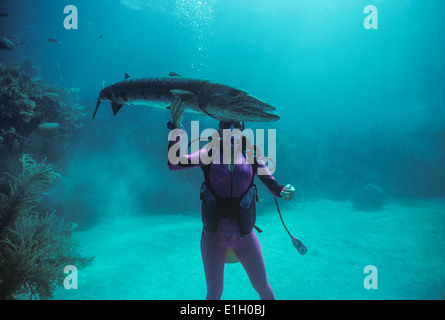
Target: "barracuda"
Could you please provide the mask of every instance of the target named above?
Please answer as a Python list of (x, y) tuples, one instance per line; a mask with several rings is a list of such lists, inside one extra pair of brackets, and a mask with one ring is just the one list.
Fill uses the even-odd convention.
[(115, 116), (124, 105), (146, 105), (158, 108), (169, 109), (173, 102), (180, 101), (188, 112), (206, 115), (218, 120), (229, 121), (244, 121), (267, 122), (280, 120), (278, 116), (267, 112), (275, 110), (274, 107), (243, 91), (229, 86), (211, 81), (181, 77), (171, 72), (169, 77), (130, 79), (127, 74), (125, 80), (106, 87), (101, 90), (93, 116), (93, 120), (102, 101), (110, 101)]

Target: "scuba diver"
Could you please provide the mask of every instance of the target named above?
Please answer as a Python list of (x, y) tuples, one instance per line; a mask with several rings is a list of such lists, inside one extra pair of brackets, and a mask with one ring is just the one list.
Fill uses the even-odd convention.
[[(242, 143), (236, 143), (236, 138), (232, 132), (229, 140), (218, 140), (222, 150), (222, 144), (231, 148), (230, 161), (223, 161), (223, 152), (219, 152), (220, 162), (213, 161), (209, 164), (204, 164), (202, 156), (213, 152), (213, 148), (209, 150), (204, 148), (190, 154), (178, 156), (172, 164), (169, 158), (168, 165), (170, 170), (180, 170), (200, 166), (204, 173), (205, 181), (201, 189), (203, 230), (201, 240), (201, 251), (207, 286), (207, 300), (219, 300), (223, 292), (224, 267), (226, 263), (239, 261), (245, 270), (253, 287), (259, 295), (262, 300), (273, 300), (275, 296), (267, 279), (266, 270), (260, 243), (253, 229), (262, 232), (255, 224), (256, 212), (255, 208), (256, 188), (253, 182), (254, 176), (258, 168), (262, 169), (265, 174), (257, 175), (273, 196), (282, 198), (289, 201), (293, 198), (295, 191), (294, 187), (289, 184), (284, 187), (277, 183), (262, 159), (255, 159), (253, 164), (248, 163)], [(184, 109), (179, 100), (171, 105), (172, 120), (167, 124), (169, 129), (181, 129)], [(218, 131), (219, 137), (223, 137), (223, 129), (230, 129), (235, 131), (244, 129), (240, 122), (228, 122), (220, 121)], [(181, 140), (180, 134), (175, 141), (169, 141), (169, 149)]]

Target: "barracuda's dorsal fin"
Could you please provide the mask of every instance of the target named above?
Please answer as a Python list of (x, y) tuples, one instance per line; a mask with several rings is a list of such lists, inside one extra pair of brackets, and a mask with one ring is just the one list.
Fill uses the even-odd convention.
[(174, 77), (172, 76), (180, 77), (182, 76), (174, 72), (169, 72), (169, 76)]
[(124, 73), (124, 79), (127, 79), (131, 77), (126, 73)]

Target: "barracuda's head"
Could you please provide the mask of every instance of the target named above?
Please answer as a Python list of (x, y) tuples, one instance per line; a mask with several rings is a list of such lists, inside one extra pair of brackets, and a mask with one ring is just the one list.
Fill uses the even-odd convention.
[(265, 111), (274, 111), (276, 108), (266, 103), (242, 90), (237, 89), (229, 86), (211, 82), (207, 82), (200, 90), (202, 94), (201, 97), (205, 96), (205, 100), (200, 98), (200, 107), (207, 113), (216, 119), (226, 121), (276, 121), (280, 119), (279, 116), (268, 113)]

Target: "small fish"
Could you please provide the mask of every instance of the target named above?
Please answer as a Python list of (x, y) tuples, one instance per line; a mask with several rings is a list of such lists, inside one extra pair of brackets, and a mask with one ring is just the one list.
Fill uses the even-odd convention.
[(52, 43), (59, 44), (60, 46), (61, 42), (53, 38), (47, 38), (49, 39), (45, 39), (42, 41), (47, 41)]
[(14, 46), (14, 44), (9, 40), (5, 38), (0, 38), (0, 50), (7, 50), (11, 51), (11, 50)]
[(0, 50), (8, 50), (10, 51), (16, 47), (22, 45), (26, 44), (28, 42), (24, 41), (19, 43), (14, 43), (9, 40), (5, 38), (1, 38), (0, 36)]
[(37, 83), (39, 82), (44, 78), (40, 77), (35, 77), (37, 78), (33, 78), (32, 81), (32, 82)]
[(98, 39), (102, 39), (103, 38), (103, 34), (102, 34), (98, 36)]
[(38, 126), (38, 130), (42, 132), (45, 132), (54, 131), (58, 129), (59, 129), (59, 123), (45, 123), (47, 122), (43, 123)]
[(5, 13), (0, 13), (0, 17), (6, 18), (9, 17), (9, 14)]
[(0, 32), (0, 36), (3, 38), (6, 38), (12, 41), (16, 41), (16, 42), (18, 41), (17, 37), (14, 36), (3, 32)]
[(94, 25), (93, 22), (89, 21), (91, 20), (83, 19), (84, 22), (90, 25)]
[(58, 70), (60, 70), (60, 68), (61, 68), (59, 63), (56, 62), (55, 64)]
[(59, 96), (59, 94), (50, 92), (45, 92), (43, 95), (46, 97), (53, 99), (58, 98)]

